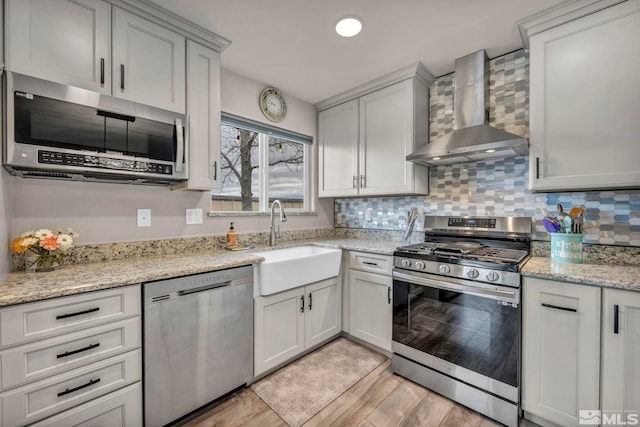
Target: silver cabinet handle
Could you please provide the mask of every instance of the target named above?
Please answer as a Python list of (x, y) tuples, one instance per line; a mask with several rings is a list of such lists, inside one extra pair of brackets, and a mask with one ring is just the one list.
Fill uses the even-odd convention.
[(353, 189), (356, 189), (357, 187), (357, 177), (355, 174), (353, 177), (352, 183)]
[(366, 186), (365, 175), (360, 175), (360, 188), (364, 189)]

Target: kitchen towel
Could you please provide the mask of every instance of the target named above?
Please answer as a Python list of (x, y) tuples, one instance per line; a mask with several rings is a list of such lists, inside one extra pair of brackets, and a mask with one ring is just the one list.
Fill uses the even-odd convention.
[(287, 423), (293, 427), (300, 426), (373, 370), (385, 360), (384, 356), (344, 338), (340, 338), (329, 343), (323, 347), (284, 367), (252, 385), (251, 389)]

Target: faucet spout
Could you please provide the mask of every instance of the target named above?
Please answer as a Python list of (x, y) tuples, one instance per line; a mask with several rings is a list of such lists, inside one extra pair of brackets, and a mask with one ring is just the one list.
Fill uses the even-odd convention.
[(277, 237), (276, 231), (276, 227), (274, 221), (274, 217), (276, 204), (279, 208), (280, 222), (286, 222), (287, 220), (285, 212), (280, 201), (278, 200), (274, 200), (271, 207), (270, 230), (270, 239), (269, 246), (275, 246)]

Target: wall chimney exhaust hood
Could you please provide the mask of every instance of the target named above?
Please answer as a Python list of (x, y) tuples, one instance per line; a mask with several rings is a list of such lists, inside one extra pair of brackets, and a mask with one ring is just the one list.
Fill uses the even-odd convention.
[(449, 133), (422, 147), (405, 158), (409, 161), (430, 166), (447, 165), (494, 158), (504, 158), (528, 154), (528, 142), (522, 137), (488, 125), (488, 58), (484, 49), (455, 60), (454, 86), (454, 131)]

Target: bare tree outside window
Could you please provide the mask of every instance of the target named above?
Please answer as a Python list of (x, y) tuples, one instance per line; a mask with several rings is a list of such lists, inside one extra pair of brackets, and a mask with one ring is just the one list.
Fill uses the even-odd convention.
[[(267, 191), (269, 202), (277, 198), (286, 200), (296, 204), (292, 207), (302, 208), (304, 204), (304, 145), (299, 143), (231, 126), (221, 125), (221, 191), (212, 191), (213, 202), (224, 200), (228, 202), (224, 207), (215, 210), (231, 210), (254, 211), (259, 210), (258, 196), (260, 191), (259, 175), (260, 161), (260, 143), (268, 144), (268, 159), (263, 160), (263, 164), (268, 164), (268, 186)], [(240, 210), (236, 203), (240, 201)]]

